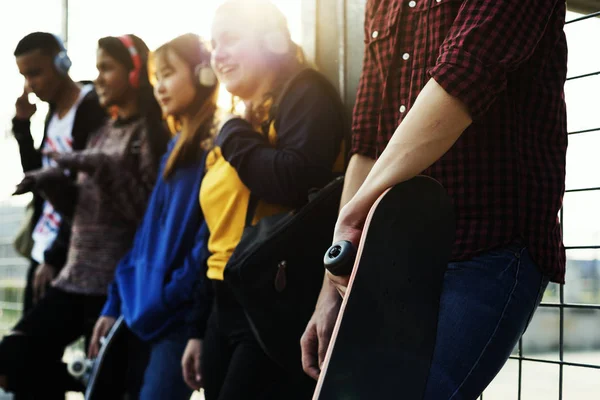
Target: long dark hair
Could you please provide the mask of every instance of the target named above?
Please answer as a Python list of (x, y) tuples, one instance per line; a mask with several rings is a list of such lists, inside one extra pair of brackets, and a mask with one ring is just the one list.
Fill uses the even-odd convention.
[[(137, 36), (132, 34), (127, 34), (133, 42), (141, 61), (139, 77), (138, 100), (138, 105), (141, 116), (146, 122), (149, 135), (148, 139), (153, 158), (154, 163), (158, 164), (165, 151), (170, 138), (162, 117), (161, 109), (154, 96), (153, 92), (153, 88), (150, 82), (147, 67), (149, 52), (149, 48), (142, 39)], [(118, 37), (109, 36), (99, 39), (98, 46), (130, 71), (134, 69), (134, 64), (128, 49)]]
[[(167, 161), (163, 175), (166, 180), (178, 167), (191, 164), (199, 160), (202, 154), (200, 144), (211, 136), (214, 126), (214, 116), (217, 109), (218, 84), (211, 86), (203, 86), (199, 81), (196, 72), (196, 67), (210, 68), (210, 50), (200, 37), (195, 34), (189, 33), (180, 36), (166, 43), (153, 52), (150, 58), (149, 69), (153, 70), (158, 59), (163, 63), (168, 63), (168, 55), (170, 51), (179, 57), (187, 64), (191, 76), (196, 88), (196, 94), (194, 102), (195, 114), (199, 121), (197, 129), (192, 133), (182, 129), (179, 137)], [(178, 120), (173, 124), (178, 128)]]

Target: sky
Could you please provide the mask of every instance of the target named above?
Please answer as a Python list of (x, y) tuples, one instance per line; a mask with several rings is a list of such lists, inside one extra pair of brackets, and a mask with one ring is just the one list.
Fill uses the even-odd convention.
[[(166, 2), (151, 0), (69, 0), (69, 40), (67, 45), (73, 64), (71, 74), (74, 79), (92, 79), (96, 76), (95, 63), (96, 41), (102, 36), (134, 33), (143, 38), (151, 50), (182, 33), (193, 32), (210, 39), (210, 24), (219, 0), (170, 0)], [(23, 79), (18, 73), (12, 53), (19, 39), (31, 31), (39, 30), (61, 33), (62, 0), (20, 0), (0, 2), (0, 24), (3, 38), (0, 42), (0, 76), (4, 77), (0, 97), (0, 203), (25, 203), (26, 197), (14, 198), (9, 195), (22, 176), (17, 147), (10, 131), (11, 119), (14, 114), (14, 102), (22, 91)], [(600, 191), (565, 195), (565, 245), (600, 245)], [(600, 187), (600, 132), (570, 136), (567, 158), (567, 189)], [(568, 110), (569, 131), (600, 128), (600, 76), (567, 82), (565, 87)], [(596, 41), (600, 36), (600, 19), (596, 18), (565, 27), (569, 44), (569, 77), (600, 70), (600, 47)], [(274, 0), (288, 18), (293, 39), (301, 44), (301, 2), (297, 0)], [(43, 119), (47, 109), (43, 104), (38, 104), (38, 110), (32, 121), (37, 141), (41, 138)], [(578, 251), (577, 258), (600, 258), (599, 251)], [(578, 16), (573, 13), (568, 13), (567, 21)]]

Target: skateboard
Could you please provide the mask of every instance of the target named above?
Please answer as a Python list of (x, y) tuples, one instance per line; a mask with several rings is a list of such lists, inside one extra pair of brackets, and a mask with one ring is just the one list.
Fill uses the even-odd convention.
[(423, 398), (435, 345), (439, 305), (443, 280), (454, 240), (455, 224), (452, 204), (444, 188), (431, 177), (419, 176), (386, 190), (372, 207), (366, 221), (358, 249), (354, 249), (350, 242), (337, 242), (325, 253), (324, 266), (335, 275), (351, 275), (313, 398), (317, 400), (392, 399), (419, 400)]
[(127, 333), (126, 325), (121, 315), (116, 321), (104, 340), (102, 342), (98, 355), (91, 364), (88, 381), (86, 387), (85, 396), (85, 400), (97, 400), (106, 399), (109, 392), (113, 397), (115, 392), (120, 393), (122, 388), (115, 389), (115, 384), (119, 385), (123, 382), (113, 382), (114, 375), (107, 369), (103, 366), (110, 366), (115, 364), (111, 360), (115, 354), (111, 349), (120, 347)]

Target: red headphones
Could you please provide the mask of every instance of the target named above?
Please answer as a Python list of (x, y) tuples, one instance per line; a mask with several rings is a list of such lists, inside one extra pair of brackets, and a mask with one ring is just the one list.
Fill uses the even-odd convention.
[(142, 67), (141, 59), (132, 39), (129, 35), (123, 35), (118, 38), (126, 48), (130, 55), (134, 68), (130, 71), (129, 76), (129, 81), (130, 85), (134, 88), (139, 88), (140, 80), (140, 75)]

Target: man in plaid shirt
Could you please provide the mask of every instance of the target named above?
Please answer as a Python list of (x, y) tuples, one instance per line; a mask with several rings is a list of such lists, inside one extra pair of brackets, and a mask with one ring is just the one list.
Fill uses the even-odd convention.
[[(567, 67), (567, 45), (563, 30), (566, 10), (565, 0), (369, 0), (366, 7), (364, 64), (353, 116), (353, 154), (348, 170), (334, 241), (349, 240), (357, 246), (367, 212), (384, 189), (420, 174), (432, 176), (446, 188), (453, 201), (457, 220), (456, 241), (445, 278), (440, 310), (437, 343), (425, 399), (475, 399), (502, 368), (538, 305), (549, 280), (564, 284), (565, 255), (558, 215), (563, 200), (567, 141), (566, 114), (563, 92)], [(336, 289), (344, 292), (348, 279), (327, 275), (315, 312), (302, 339), (304, 370), (313, 377), (318, 376), (341, 301)]]

